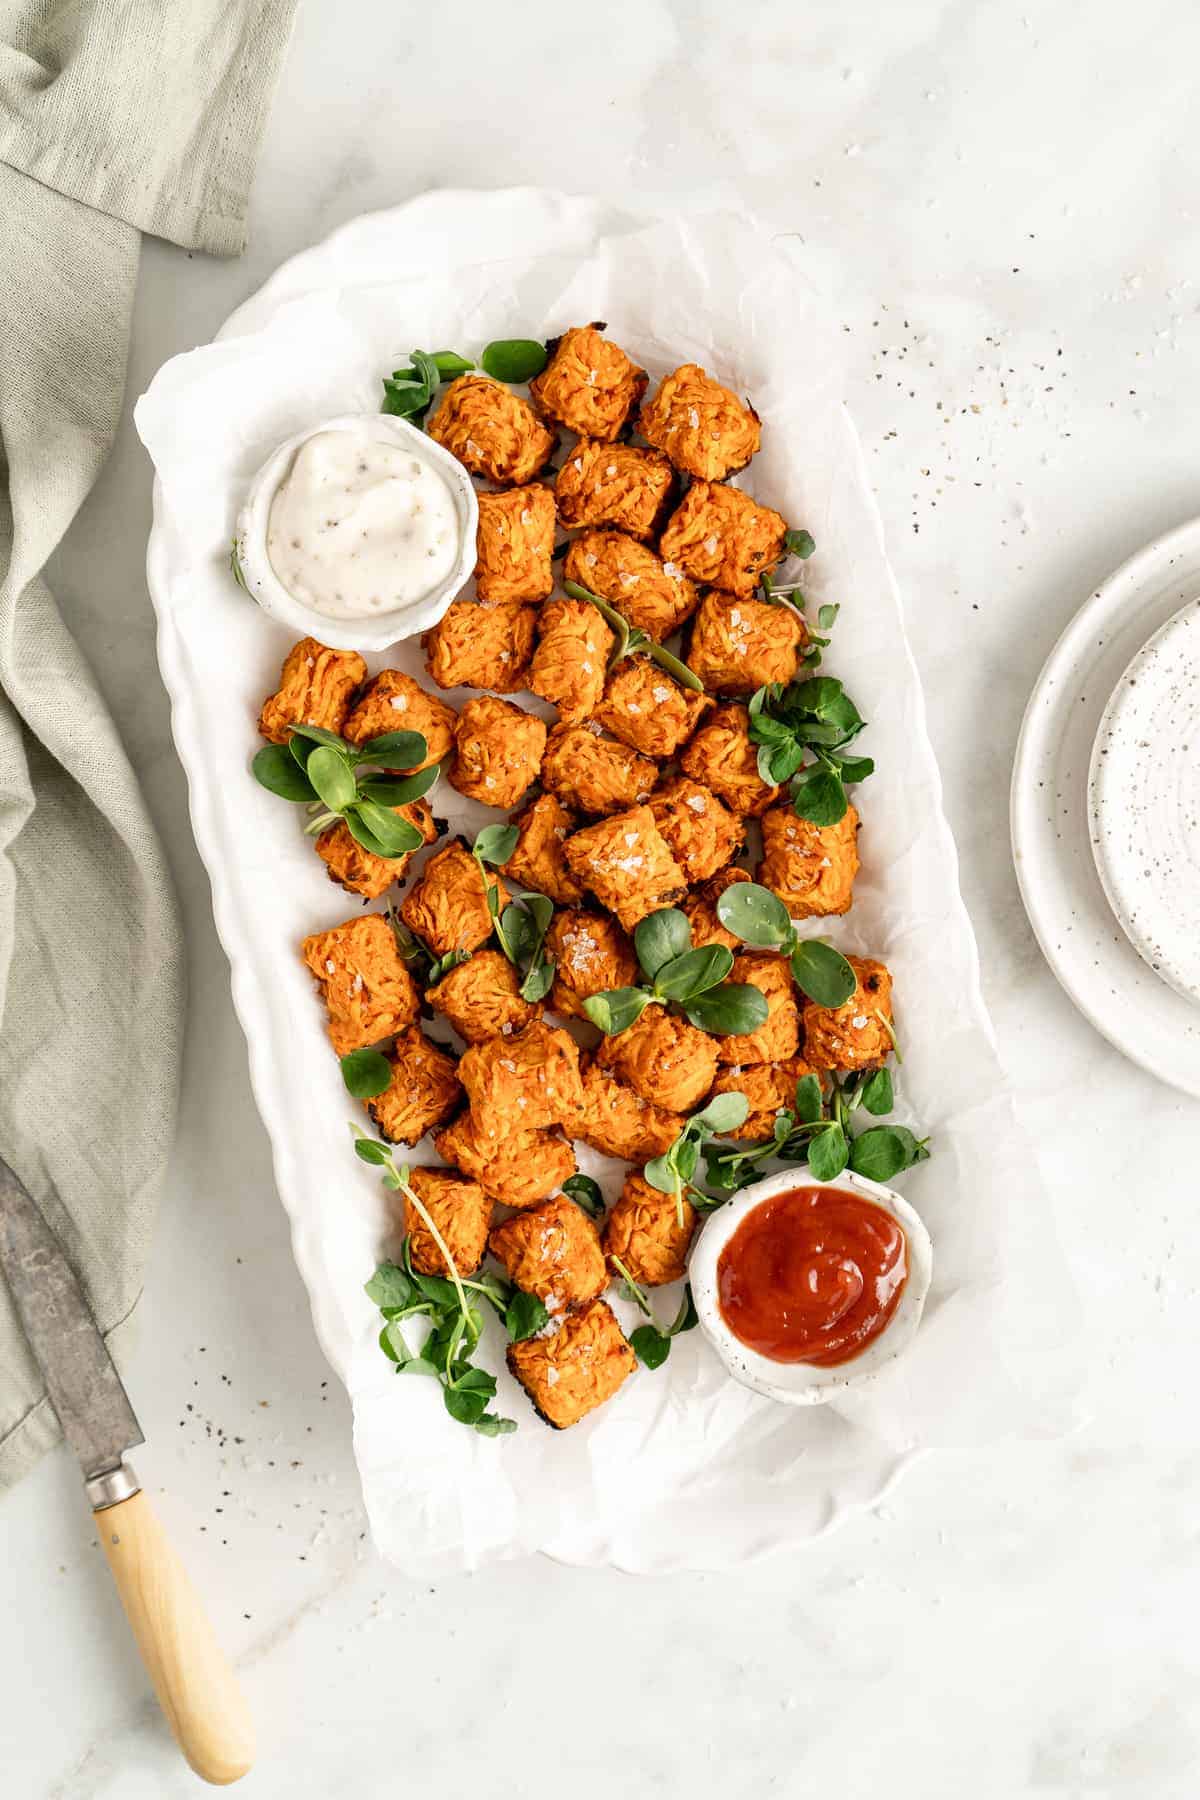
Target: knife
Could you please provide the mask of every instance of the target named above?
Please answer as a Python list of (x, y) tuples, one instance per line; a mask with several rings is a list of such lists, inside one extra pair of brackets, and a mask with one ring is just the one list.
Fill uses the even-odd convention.
[(220, 1786), (238, 1780), (252, 1766), (255, 1734), (246, 1704), (194, 1589), (123, 1453), (145, 1442), (139, 1424), (77, 1278), (36, 1204), (11, 1168), (0, 1157), (0, 1258), (22, 1325), (66, 1439), (79, 1460), (102, 1546), (161, 1709), (188, 1764), (206, 1781)]

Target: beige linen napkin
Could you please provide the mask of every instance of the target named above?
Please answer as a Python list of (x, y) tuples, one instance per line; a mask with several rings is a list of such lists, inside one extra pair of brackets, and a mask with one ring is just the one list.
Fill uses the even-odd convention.
[[(119, 419), (141, 231), (221, 255), (241, 251), (251, 169), (296, 0), (0, 0), (0, 1150), (30, 1187), (84, 1278), (100, 1324), (116, 1351), (140, 1291), (158, 1184), (171, 1143), (182, 1020), (182, 951), (169, 875), (114, 724), (40, 574), (98, 474)], [(59, 1436), (56, 1424), (0, 1279), (0, 1488), (12, 1482)]]

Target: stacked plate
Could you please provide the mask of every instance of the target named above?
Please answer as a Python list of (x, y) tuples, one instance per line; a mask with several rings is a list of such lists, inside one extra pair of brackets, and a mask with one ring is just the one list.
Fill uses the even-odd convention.
[(1166, 1081), (1200, 1097), (1200, 519), (1153, 543), (1128, 562), (1091, 596), (1053, 649), (1031, 697), (1019, 737), (1012, 793), (1012, 834), (1018, 880), (1031, 922), (1050, 965), (1077, 1006), (1114, 1045)]

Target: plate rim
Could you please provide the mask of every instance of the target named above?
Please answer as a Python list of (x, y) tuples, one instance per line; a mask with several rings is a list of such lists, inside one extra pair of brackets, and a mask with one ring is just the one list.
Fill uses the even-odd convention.
[[(1200, 1058), (1192, 1078), (1165, 1054), (1160, 1058), (1136, 1045), (1093, 997), (1102, 990), (1081, 990), (1054, 941), (1033, 874), (1036, 827), (1032, 812), (1037, 786), (1032, 764), (1039, 751), (1039, 724), (1046, 692), (1077, 661), (1082, 640), (1116, 606), (1124, 589), (1137, 587), (1158, 567), (1191, 549), (1200, 568), (1200, 518), (1197, 514), (1143, 544), (1102, 580), (1066, 623), (1044, 661), (1030, 691), (1018, 731), (1009, 790), (1010, 849), (1018, 889), (1029, 925), (1045, 960), (1072, 1004), (1103, 1038), (1127, 1058), (1178, 1091), (1200, 1099)], [(1150, 978), (1161, 980), (1143, 959), (1112, 912), (1112, 922), (1120, 933), (1120, 942)], [(1155, 625), (1132, 656), (1138, 655), (1159, 628)], [(1083, 800), (1087, 812), (1087, 773), (1083, 774)], [(1164, 982), (1163, 987), (1183, 1004), (1189, 1004)]]

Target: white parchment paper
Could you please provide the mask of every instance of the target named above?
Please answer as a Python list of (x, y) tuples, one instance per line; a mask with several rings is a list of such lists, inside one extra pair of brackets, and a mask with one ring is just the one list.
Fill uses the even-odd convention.
[[(354, 1403), (356, 1450), (373, 1531), (382, 1553), (413, 1573), (466, 1567), (531, 1551), (641, 1571), (727, 1566), (818, 1533), (848, 1507), (874, 1499), (910, 1452), (1064, 1429), (1069, 1421), (1074, 1317), (1039, 1175), (1012, 1116), (979, 992), (977, 962), (900, 607), (854, 433), (842, 406), (842, 343), (791, 239), (772, 238), (732, 215), (646, 223), (586, 202), (525, 190), (489, 194), (441, 193), (356, 222), (284, 268), (210, 345), (168, 362), (136, 407), (136, 422), (158, 474), (149, 570), (175, 732), (262, 1112), (319, 1336)], [(934, 1159), (898, 1180), (929, 1226), (937, 1257), (932, 1297), (915, 1347), (873, 1388), (836, 1406), (790, 1411), (732, 1384), (697, 1332), (678, 1340), (660, 1372), (638, 1371), (610, 1406), (564, 1435), (543, 1428), (505, 1371), (498, 1323), (483, 1358), (502, 1374), (498, 1408), (521, 1421), (516, 1435), (487, 1441), (450, 1421), (434, 1383), (396, 1376), (377, 1346), (378, 1316), (361, 1289), (391, 1239), (384, 1193), (350, 1149), (347, 1099), (298, 941), (353, 914), (356, 903), (329, 882), (292, 808), (257, 787), (248, 773), (261, 697), (272, 690), (289, 641), (232, 582), (227, 559), (238, 504), (253, 473), (281, 438), (333, 415), (378, 406), (379, 380), (416, 345), (475, 352), (493, 336), (544, 336), (597, 317), (653, 375), (695, 359), (754, 401), (764, 420), (763, 449), (742, 484), (815, 535), (809, 594), (843, 604), (826, 670), (842, 676), (871, 725), (862, 742), (878, 771), (858, 792), (863, 863), (852, 913), (830, 933), (843, 949), (882, 956), (893, 969), (904, 1053), (900, 1114), (932, 1135)], [(434, 810), (469, 830), (488, 816), (441, 785)], [(409, 643), (370, 663), (424, 673), (419, 646)], [(622, 1171), (585, 1151), (580, 1160), (615, 1194)]]

